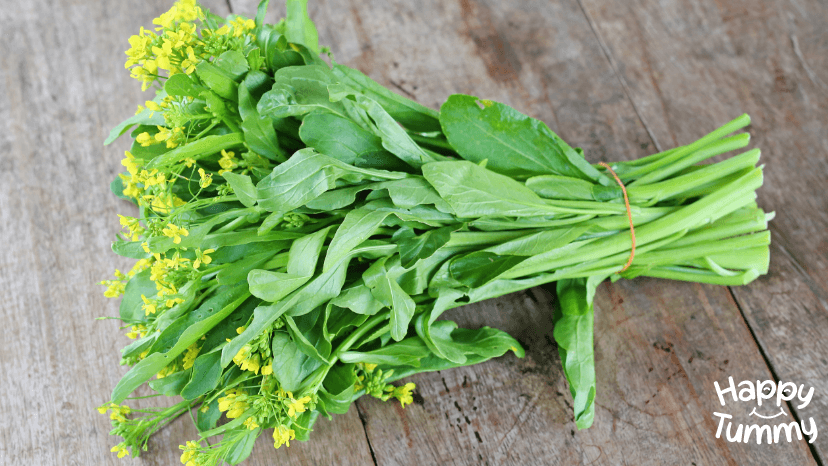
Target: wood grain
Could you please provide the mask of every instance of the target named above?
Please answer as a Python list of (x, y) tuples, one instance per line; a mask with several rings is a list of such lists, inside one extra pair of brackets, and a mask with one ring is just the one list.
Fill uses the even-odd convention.
[[(662, 8), (662, 2), (597, 2), (583, 0), (586, 12), (593, 21), (636, 106), (659, 146), (688, 143), (696, 137), (690, 130), (709, 121), (723, 121), (744, 112), (752, 116), (751, 134), (754, 146), (762, 148), (766, 183), (759, 192), (759, 206), (778, 215), (770, 225), (772, 236), (770, 273), (748, 286), (731, 289), (772, 368), (775, 378), (815, 387), (818, 393), (811, 404), (796, 413), (799, 418), (828, 419), (828, 346), (822, 343), (828, 339), (828, 144), (828, 28), (828, 10), (824, 2), (808, 1), (776, 2), (761, 0), (757, 2), (688, 0), (670, 2), (670, 8)], [(815, 446), (823, 465), (828, 457), (828, 437), (818, 437)]]
[[(553, 298), (540, 288), (455, 310), (446, 315), (469, 327), (490, 325), (512, 332), (528, 348), (525, 360), (507, 356), (482, 365), (412, 377), (418, 385), (416, 403), (403, 410), (396, 404), (363, 397), (348, 414), (318, 423), (310, 441), (274, 451), (265, 434), (245, 464), (381, 464), (815, 464), (804, 441), (774, 445), (732, 444), (715, 438), (717, 401), (712, 381), (779, 378), (818, 387), (813, 403), (799, 415), (826, 419), (828, 400), (820, 391), (828, 380), (828, 348), (813, 343), (826, 338), (828, 231), (826, 105), (828, 74), (826, 8), (811, 0), (748, 3), (699, 0), (622, 3), (524, 1), (519, 4), (478, 0), (401, 2), (313, 1), (309, 12), (339, 62), (361, 69), (383, 84), (436, 109), (450, 93), (470, 93), (502, 101), (545, 121), (567, 141), (584, 148), (590, 161), (628, 159), (692, 140), (745, 110), (753, 116), (754, 145), (763, 149), (768, 170), (760, 201), (767, 210), (777, 209), (771, 274), (748, 287), (732, 289), (645, 279), (601, 285), (596, 300), (596, 358), (598, 397), (595, 425), (587, 431), (575, 431), (569, 395), (552, 337)], [(119, 348), (126, 342), (114, 321), (93, 321), (96, 316), (117, 314), (117, 303), (102, 297), (96, 282), (130, 263), (108, 251), (118, 227), (116, 214), (131, 209), (109, 193), (108, 184), (118, 171), (125, 141), (101, 147), (108, 130), (147, 98), (122, 67), (126, 37), (169, 7), (169, 1), (131, 2), (87, 0), (33, 2), (0, 2), (0, 221), (0, 235), (8, 244), (0, 259), (0, 454), (0, 464), (76, 465), (121, 464), (112, 453), (108, 419), (95, 411), (126, 369), (117, 365)], [(189, 420), (181, 418), (160, 432), (135, 464), (178, 465), (178, 445), (197, 436)], [(256, 0), (203, 1), (216, 14), (254, 14)], [(733, 404), (726, 412), (744, 420), (752, 405)], [(279, 17), (285, 2), (273, 1), (269, 20)], [(818, 437), (817, 455), (824, 455), (827, 437)]]

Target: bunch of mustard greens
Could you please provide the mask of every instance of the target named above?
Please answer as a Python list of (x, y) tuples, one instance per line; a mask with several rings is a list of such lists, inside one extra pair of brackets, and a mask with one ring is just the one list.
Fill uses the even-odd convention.
[[(137, 205), (137, 217), (120, 216), (124, 230), (112, 247), (117, 254), (138, 260), (130, 271), (105, 282), (107, 297), (122, 297), (119, 316), (133, 341), (122, 350), (122, 364), (132, 366), (99, 411), (110, 413), (115, 434), (124, 439), (112, 449), (120, 457), (145, 450), (149, 436), (178, 415), (192, 411), (201, 438), (181, 446), (184, 465), (238, 464), (250, 454), (256, 438), (268, 430), (276, 447), (307, 438), (317, 417), (346, 412), (353, 401), (364, 394), (411, 404), (413, 383), (391, 384), (413, 374), (479, 363), (510, 351), (523, 357), (521, 345), (506, 333), (492, 328), (464, 329), (439, 316), (448, 309), (555, 281), (559, 304), (553, 331), (574, 400), (574, 418), (579, 429), (591, 426), (594, 411), (593, 296), (601, 280), (646, 276), (727, 285), (744, 285), (768, 270), (769, 216), (755, 206), (755, 191), (763, 182), (756, 148), (712, 165), (701, 161), (748, 145), (748, 134), (729, 135), (750, 123), (744, 115), (691, 144), (628, 162), (594, 166), (541, 123), (503, 104), (464, 95), (451, 95), (437, 112), (391, 92), (356, 70), (323, 61), (305, 1), (288, 0), (286, 19), (273, 26), (263, 23), (267, 0), (262, 1), (254, 21), (237, 15), (221, 19), (188, 0), (182, 0), (129, 40), (127, 67), (144, 88), (155, 87), (157, 96), (111, 132), (107, 144), (130, 130), (133, 143), (122, 163), (126, 169), (112, 184), (113, 193)], [(143, 383), (160, 394), (184, 400), (168, 408), (133, 410), (123, 403)]]

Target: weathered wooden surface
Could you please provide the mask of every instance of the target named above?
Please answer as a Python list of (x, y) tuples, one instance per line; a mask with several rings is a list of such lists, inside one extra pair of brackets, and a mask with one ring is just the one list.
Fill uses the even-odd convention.
[[(505, 102), (546, 122), (566, 140), (585, 149), (591, 161), (629, 159), (692, 140), (744, 111), (752, 114), (754, 145), (762, 148), (767, 176), (759, 204), (776, 212), (771, 273), (746, 287), (732, 289), (643, 279), (600, 286), (596, 299), (596, 360), (599, 400), (594, 427), (578, 433), (571, 419), (571, 401), (552, 339), (552, 297), (540, 288), (456, 310), (447, 315), (466, 326), (490, 325), (510, 331), (528, 348), (525, 360), (507, 356), (478, 366), (416, 376), (419, 398), (403, 411), (397, 404), (364, 398), (347, 414), (318, 424), (311, 440), (274, 451), (264, 435), (246, 464), (336, 464), (814, 464), (813, 453), (804, 441), (771, 445), (735, 444), (716, 439), (714, 411), (727, 412), (747, 424), (751, 404), (720, 407), (712, 381), (783, 379), (816, 387), (814, 402), (797, 415), (828, 420), (828, 346), (820, 344), (828, 332), (828, 156), (828, 54), (828, 9), (814, 0), (737, 2), (674, 0), (668, 2), (422, 1), (420, 2), (313, 1), (310, 10), (324, 44), (330, 45), (339, 62), (359, 68), (380, 82), (434, 108), (452, 92), (470, 93)], [(94, 322), (93, 317), (117, 313), (94, 283), (129, 263), (107, 251), (118, 226), (115, 214), (129, 208), (109, 194), (108, 182), (119, 170), (124, 141), (104, 149), (101, 144), (110, 127), (146, 98), (121, 66), (127, 36), (168, 8), (170, 1), (122, 2), (97, 0), (10, 2), (0, 2), (0, 129), (0, 235), (8, 245), (0, 260), (0, 416), (0, 464), (116, 464), (107, 419), (95, 412), (126, 368), (117, 366), (119, 347), (125, 343), (114, 321)], [(177, 465), (180, 445), (197, 435), (189, 420), (181, 418), (160, 432), (137, 464)], [(203, 1), (215, 13), (254, 13), (256, 0)], [(816, 455), (825, 456), (828, 435), (817, 437)], [(283, 2), (273, 1), (271, 20), (283, 9)]]
[[(828, 9), (825, 2), (802, 0), (788, 2), (758, 1), (681, 0), (665, 4), (648, 0), (602, 2), (583, 0), (584, 12), (590, 17), (637, 109), (656, 142), (663, 148), (693, 140), (697, 134), (694, 129), (711, 121), (724, 121), (744, 111), (752, 115), (752, 145), (761, 148), (766, 169), (765, 184), (759, 192), (759, 205), (778, 214), (772, 224), (771, 273), (750, 286), (731, 289), (777, 378), (816, 387), (817, 392), (812, 403), (797, 413), (799, 418), (828, 419), (828, 309), (828, 129)], [(814, 444), (824, 465), (828, 457), (828, 436), (819, 436)]]

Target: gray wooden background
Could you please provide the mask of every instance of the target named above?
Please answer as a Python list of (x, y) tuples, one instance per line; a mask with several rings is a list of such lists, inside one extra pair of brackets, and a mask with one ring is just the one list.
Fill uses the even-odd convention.
[[(745, 287), (729, 288), (646, 279), (601, 284), (596, 299), (597, 410), (593, 428), (578, 433), (572, 420), (571, 400), (552, 338), (550, 295), (535, 289), (453, 311), (450, 316), (466, 326), (490, 325), (507, 330), (526, 344), (527, 356), (521, 360), (509, 355), (479, 366), (417, 376), (417, 402), (407, 408), (365, 397), (346, 414), (318, 423), (311, 441), (275, 451), (265, 435), (245, 465), (319, 465), (824, 464), (828, 453), (828, 127), (828, 7), (824, 0), (446, 0), (391, 1), (311, 0), (310, 14), (338, 60), (435, 109), (451, 93), (470, 93), (509, 104), (544, 121), (570, 144), (584, 147), (590, 162), (630, 159), (691, 141), (746, 111), (752, 116), (752, 147), (761, 147), (767, 174), (758, 203), (775, 212), (770, 274)], [(118, 365), (118, 349), (127, 342), (115, 321), (94, 321), (94, 317), (117, 314), (117, 302), (105, 299), (97, 282), (130, 263), (108, 251), (119, 225), (116, 215), (131, 209), (109, 193), (108, 184), (118, 171), (126, 141), (102, 147), (107, 131), (147, 98), (123, 68), (127, 38), (170, 6), (170, 0), (0, 0), (0, 264), (0, 465), (116, 465), (108, 418), (95, 412), (126, 369)], [(798, 441), (766, 445), (731, 443), (715, 438), (715, 411), (732, 413), (735, 421), (749, 423), (750, 403), (720, 406), (712, 382), (726, 382), (729, 375), (737, 381), (780, 379), (816, 388), (809, 406), (783, 405), (786, 420), (813, 418), (822, 431), (814, 444)], [(158, 434), (140, 460), (123, 460), (125, 464), (178, 465), (178, 445), (197, 436), (189, 419), (180, 419)], [(211, 0), (203, 3), (217, 14), (254, 14), (256, 0)], [(284, 10), (281, 2), (273, 0), (271, 20)]]

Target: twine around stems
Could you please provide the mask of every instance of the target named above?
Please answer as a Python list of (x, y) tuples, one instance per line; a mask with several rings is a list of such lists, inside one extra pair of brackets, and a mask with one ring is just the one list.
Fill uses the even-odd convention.
[(611, 169), (609, 165), (603, 162), (599, 162), (599, 165), (607, 169), (612, 175), (622, 190), (629, 222), (631, 239), (631, 253), (628, 260), (622, 269), (616, 273), (621, 273), (628, 269), (634, 258), (636, 246), (636, 240), (630, 204), (625, 186), (615, 172)]

